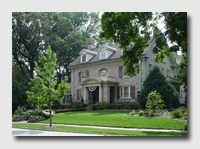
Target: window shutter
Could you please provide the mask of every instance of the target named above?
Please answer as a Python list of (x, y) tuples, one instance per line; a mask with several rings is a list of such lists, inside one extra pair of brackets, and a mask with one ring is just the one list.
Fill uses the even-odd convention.
[(132, 98), (135, 98), (135, 86), (132, 86)]
[(119, 78), (122, 78), (122, 66), (119, 66)]
[(89, 78), (89, 71), (86, 71), (86, 78)]
[(79, 89), (77, 89), (77, 100), (79, 100)]
[(80, 71), (78, 76), (80, 77), (78, 79), (80, 83), (81, 81), (81, 72)]
[(119, 87), (117, 87), (117, 99), (121, 98), (119, 96)]

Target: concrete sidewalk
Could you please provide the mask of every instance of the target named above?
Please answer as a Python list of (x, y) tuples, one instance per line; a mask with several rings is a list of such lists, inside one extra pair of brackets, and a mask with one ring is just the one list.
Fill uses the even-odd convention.
[[(166, 129), (155, 129), (139, 128), (128, 128), (118, 127), (102, 126), (97, 126), (81, 125), (76, 125), (66, 124), (62, 124), (52, 123), (52, 126), (64, 126), (79, 127), (93, 128), (104, 129), (108, 129), (123, 130), (127, 130), (142, 131), (147, 131), (162, 132), (183, 132), (187, 133), (188, 132), (184, 130), (180, 130)], [(50, 123), (31, 123), (29, 122), (29, 124), (40, 124), (47, 125)], [(14, 123), (28, 123), (27, 121), (21, 121), (19, 122), (11, 122)]]

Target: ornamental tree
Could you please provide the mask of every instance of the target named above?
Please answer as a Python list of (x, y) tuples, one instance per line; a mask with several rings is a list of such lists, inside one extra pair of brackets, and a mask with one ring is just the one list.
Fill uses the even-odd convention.
[(149, 96), (148, 94), (146, 105), (145, 105), (147, 109), (152, 109), (153, 111), (154, 114), (155, 109), (164, 109), (162, 108), (166, 105), (163, 104), (163, 100), (161, 99), (161, 95), (156, 91), (151, 91), (153, 92), (149, 93)]
[(39, 64), (36, 62), (35, 63), (35, 69), (34, 69), (37, 75), (32, 79), (31, 78), (31, 82), (32, 88), (31, 86), (31, 91), (27, 91), (28, 97), (28, 102), (30, 102), (34, 104), (38, 104), (38, 108), (43, 105), (45, 104), (49, 105), (50, 113), (50, 128), (52, 124), (51, 115), (51, 108), (52, 102), (56, 101), (54, 100), (59, 100), (63, 99), (64, 95), (70, 88), (67, 83), (68, 77), (66, 76), (64, 80), (59, 84), (58, 85), (56, 89), (57, 81), (53, 79), (56, 71), (55, 66), (56, 68), (56, 53), (52, 54), (52, 52), (50, 48), (50, 46), (48, 46), (48, 51), (46, 55), (44, 55), (44, 53), (40, 51), (40, 56), (39, 58), (41, 65), (37, 65)]

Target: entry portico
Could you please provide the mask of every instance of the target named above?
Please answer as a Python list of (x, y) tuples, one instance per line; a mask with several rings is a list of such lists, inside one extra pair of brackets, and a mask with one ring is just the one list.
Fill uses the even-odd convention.
[[(106, 101), (110, 103), (111, 98), (113, 99), (112, 102), (115, 103), (118, 101), (115, 101), (117, 96), (117, 87), (119, 82), (118, 82), (116, 78), (111, 77), (107, 76), (102, 76), (104, 77), (92, 78), (86, 78), (82, 80), (81, 84), (83, 91), (83, 95), (84, 103), (89, 104), (90, 100), (89, 102), (90, 97), (92, 101), (95, 99), (92, 99), (91, 94), (88, 88), (93, 86), (98, 87), (98, 96), (99, 102), (104, 101)], [(113, 89), (110, 88), (112, 87)]]

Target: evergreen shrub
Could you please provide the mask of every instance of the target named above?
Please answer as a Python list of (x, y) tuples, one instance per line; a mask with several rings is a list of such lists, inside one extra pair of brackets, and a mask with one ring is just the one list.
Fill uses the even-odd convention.
[(144, 80), (143, 88), (140, 93), (138, 99), (139, 99), (139, 103), (142, 109), (144, 109), (146, 104), (148, 95), (153, 91), (157, 91), (161, 96), (164, 103), (166, 109), (175, 108), (179, 107), (180, 102), (179, 101), (179, 95), (175, 88), (166, 78), (162, 73), (160, 70), (161, 69), (157, 66), (155, 66), (151, 72), (150, 70), (150, 72), (145, 81)]

